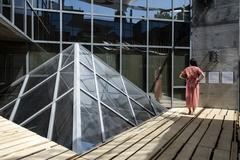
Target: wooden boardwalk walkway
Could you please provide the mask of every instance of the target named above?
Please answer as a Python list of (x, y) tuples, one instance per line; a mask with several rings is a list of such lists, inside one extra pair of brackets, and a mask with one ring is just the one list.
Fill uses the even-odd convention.
[(82, 155), (78, 155), (64, 147), (53, 142), (15, 124), (1, 117), (0, 118), (0, 159), (27, 159), (32, 160), (39, 159), (54, 159), (58, 160), (65, 159), (72, 159), (87, 160), (98, 159), (109, 160), (107, 159), (122, 160), (126, 159), (135, 160), (144, 160), (153, 159), (170, 160), (174, 159), (179, 160), (186, 160), (190, 159), (195, 160), (207, 160), (211, 159), (216, 160), (220, 160), (237, 159), (238, 155), (238, 143), (240, 140), (239, 122), (238, 113), (232, 110), (220, 109), (198, 108), (194, 115), (186, 115), (187, 109), (185, 108), (174, 108), (159, 116), (151, 119), (140, 125), (118, 135), (111, 140), (101, 145)]
[(236, 127), (237, 114), (234, 110), (218, 109), (198, 109), (195, 115), (186, 115), (187, 111), (186, 109), (172, 109), (162, 115), (148, 121), (140, 126), (125, 132), (119, 135), (112, 140), (82, 155), (74, 158), (84, 160), (99, 159), (108, 160), (106, 159), (121, 160), (127, 159), (132, 160), (145, 160), (149, 159), (170, 160), (174, 159), (179, 160), (186, 160), (190, 159), (195, 160), (207, 160), (211, 159), (216, 160), (222, 160), (237, 159), (237, 154), (238, 146), (236, 138)]

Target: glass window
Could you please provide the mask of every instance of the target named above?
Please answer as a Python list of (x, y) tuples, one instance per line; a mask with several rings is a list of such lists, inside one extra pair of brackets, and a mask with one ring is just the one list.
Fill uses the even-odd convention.
[(183, 50), (177, 49), (179, 50), (175, 50), (174, 55), (174, 85), (177, 86), (185, 86), (185, 82), (184, 80), (179, 78), (179, 76), (182, 70), (189, 65), (189, 50)]
[(109, 44), (110, 43), (118, 43), (120, 40), (120, 23), (119, 18), (115, 17), (110, 17), (98, 16), (94, 16), (94, 21), (93, 19), (94, 25), (94, 34), (93, 39), (94, 37), (94, 42), (101, 43)]
[(11, 0), (3, 0), (2, 5), (2, 15), (6, 17), (7, 19), (11, 21)]
[(121, 47), (107, 46), (97, 46), (95, 45), (93, 49), (93, 53), (103, 60), (105, 62), (116, 70), (119, 71), (120, 56), (120, 52), (119, 48)]
[(164, 106), (171, 107), (171, 75), (172, 71), (171, 54), (172, 50), (171, 49), (157, 48), (149, 48), (149, 65), (148, 69), (149, 77), (149, 93), (152, 97), (152, 99), (154, 99)]
[(91, 13), (91, 0), (63, 0), (63, 9), (66, 10), (75, 11), (87, 13)]
[(178, 89), (174, 89), (173, 105), (175, 107), (184, 107), (186, 106), (185, 95), (185, 88), (176, 88)]
[(123, 1), (123, 16), (134, 17), (139, 17), (146, 18), (146, 10), (147, 12), (146, 5), (146, 0), (136, 0), (132, 1)]
[(32, 35), (32, 10), (27, 2), (27, 34), (31, 39)]
[(149, 0), (148, 3), (149, 8), (149, 12), (148, 17), (151, 18), (157, 18), (168, 19), (172, 19), (172, 5), (171, 0)]
[(146, 20), (142, 19), (141, 19), (123, 18), (122, 27), (123, 32), (122, 33), (122, 38), (123, 44), (146, 44), (146, 43), (147, 37), (146, 39), (147, 31), (147, 24)]
[(174, 0), (174, 19), (180, 20), (184, 20), (189, 21), (190, 19), (190, 0)]
[(160, 21), (149, 21), (149, 44), (152, 45), (169, 46), (173, 45), (172, 44), (172, 22)]
[(37, 40), (44, 40), (59, 41), (60, 31), (59, 33), (60, 27), (60, 17), (59, 13), (51, 12), (40, 11), (36, 11), (34, 15), (34, 39)]
[(99, 14), (111, 15), (112, 16), (116, 15), (120, 15), (120, 0), (109, 1), (93, 0), (93, 12)]
[(174, 40), (175, 46), (184, 46), (189, 47), (190, 45), (190, 23), (178, 22), (174, 22)]
[(131, 81), (139, 87), (145, 91), (146, 91), (146, 48), (136, 48), (138, 47), (132, 48), (128, 47), (124, 47), (122, 51), (122, 73), (125, 77)]
[(138, 124), (142, 123), (143, 122), (152, 117), (149, 113), (136, 103), (135, 102), (131, 100), (131, 104), (135, 114)]
[(63, 14), (63, 41), (82, 42), (91, 42), (91, 16), (87, 15), (75, 14)]
[(59, 9), (60, 7), (59, 8), (60, 4), (60, 0), (33, 0), (33, 6), (36, 8), (51, 9)]
[(10, 118), (12, 111), (15, 105), (16, 100), (15, 102), (14, 100), (14, 102), (10, 104), (6, 107), (0, 111), (0, 115), (5, 118), (8, 119)]
[(24, 1), (20, 0), (16, 0), (14, 1), (15, 7), (15, 24), (20, 30), (24, 31)]

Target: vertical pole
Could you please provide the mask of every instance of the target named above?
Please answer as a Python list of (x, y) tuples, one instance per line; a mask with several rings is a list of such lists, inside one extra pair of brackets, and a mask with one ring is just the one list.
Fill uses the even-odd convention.
[(29, 64), (29, 50), (26, 55), (26, 74), (30, 73), (29, 72), (30, 67)]
[(72, 142), (73, 146), (72, 147), (74, 152), (79, 153), (80, 153), (82, 149), (81, 144), (81, 136), (82, 138), (81, 131), (81, 112), (80, 105), (81, 107), (80, 94), (80, 62), (79, 64), (80, 52), (79, 45), (80, 44), (76, 43), (74, 45), (74, 89), (73, 106), (73, 144)]
[(11, 11), (11, 19), (13, 25), (15, 22), (15, 7), (14, 9), (15, 4), (15, 0), (11, 0), (11, 8), (12, 6)]
[(173, 103), (174, 89), (174, 49), (175, 49), (174, 45), (175, 47), (174, 42), (174, 0), (172, 0), (172, 51), (171, 60), (172, 64), (171, 65), (172, 67), (171, 72), (172, 70), (171, 77), (171, 108), (173, 107)]
[(62, 32), (63, 24), (62, 26), (63, 21), (63, 17), (62, 8), (62, 0), (60, 0), (60, 51), (61, 53), (63, 49), (62, 44), (62, 36), (63, 38), (62, 34), (63, 36)]
[(122, 74), (122, 50), (123, 46), (122, 41), (123, 27), (122, 28), (123, 24), (122, 15), (123, 9), (122, 4), (122, 0), (120, 0), (120, 25), (119, 23), (120, 27), (120, 51), (119, 55), (120, 53), (119, 60), (119, 73)]
[[(146, 92), (148, 96), (149, 94), (149, 19), (147, 18), (147, 42), (146, 40), (147, 46), (147, 55), (146, 62), (147, 60), (146, 65)], [(147, 1), (147, 5), (146, 3), (147, 9), (147, 13), (146, 18), (147, 16), (148, 18), (149, 9), (148, 4), (148, 0)]]
[(24, 26), (24, 33), (27, 34), (27, 0), (24, 0), (24, 24), (23, 22)]

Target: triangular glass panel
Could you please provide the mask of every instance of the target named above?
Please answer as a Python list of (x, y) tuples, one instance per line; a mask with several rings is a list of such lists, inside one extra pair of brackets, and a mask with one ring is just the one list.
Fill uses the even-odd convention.
[(53, 77), (49, 79), (45, 82), (40, 85), (33, 90), (26, 94), (21, 97), (20, 101), (19, 106), (16, 113), (14, 117), (14, 122), (19, 123), (23, 122), (25, 120), (52, 102), (56, 76), (53, 76)]
[(87, 66), (91, 69), (93, 69), (92, 59), (92, 55), (90, 51), (86, 50), (83, 46), (80, 46), (80, 55), (79, 53), (80, 62)]
[(73, 74), (74, 70), (74, 64), (70, 64), (70, 65), (60, 71), (59, 87), (58, 88), (58, 96), (62, 95), (64, 93), (73, 87), (73, 82), (74, 84), (73, 80), (74, 76)]
[(166, 111), (166, 108), (162, 106), (161, 105), (161, 104), (154, 99), (151, 99), (151, 102), (157, 114), (157, 115), (161, 114), (161, 113)]
[(72, 143), (73, 125), (73, 92), (71, 92), (69, 93), (56, 102), (56, 108), (54, 124), (53, 131), (52, 139), (56, 142), (70, 149), (72, 148)]
[(97, 97), (96, 94), (96, 88), (95, 84), (94, 73), (83, 65), (81, 63), (80, 65), (80, 87), (85, 90), (92, 94), (93, 96)]
[(121, 77), (119, 73), (115, 71), (115, 70), (106, 64), (100, 59), (96, 57), (94, 57), (95, 66), (97, 74), (104, 78), (108, 81), (109, 81), (114, 85), (120, 89), (124, 92), (125, 92)]
[(110, 110), (104, 106), (103, 105), (101, 106), (102, 112), (103, 121), (104, 125), (104, 129), (106, 138), (109, 138), (122, 132), (128, 129), (134, 127), (131, 125), (126, 121)]
[(154, 111), (150, 102), (147, 96), (142, 90), (137, 87), (132, 83), (125, 78), (123, 78), (124, 80), (125, 85), (129, 96), (136, 101), (141, 105), (153, 113), (154, 113)]
[(49, 107), (49, 108), (41, 113), (32, 120), (25, 125), (22, 126), (42, 136), (47, 137), (49, 122), (51, 111), (51, 107)]
[(80, 97), (81, 101), (81, 132), (82, 130), (81, 145), (82, 151), (85, 151), (102, 142), (101, 126), (100, 121), (98, 104), (97, 100), (95, 100), (86, 94), (82, 92)]
[(61, 67), (63, 67), (72, 62), (73, 60), (74, 62), (74, 46), (71, 46), (67, 48), (63, 51), (62, 56), (62, 63)]
[(9, 104), (6, 106), (0, 109), (0, 115), (7, 119), (9, 119), (13, 109), (15, 105), (15, 102), (17, 101), (12, 102), (11, 104)]
[(134, 118), (131, 111), (129, 102), (126, 95), (125, 95), (115, 88), (108, 83), (104, 80), (98, 77), (97, 79), (98, 81), (99, 94), (100, 100), (109, 106), (114, 110), (121, 114), (121, 115), (125, 117), (130, 121), (134, 123), (135, 123)]
[(153, 116), (149, 113), (147, 113), (149, 112), (145, 110), (135, 102), (131, 100), (131, 103), (136, 117), (138, 124), (139, 124), (151, 118)]

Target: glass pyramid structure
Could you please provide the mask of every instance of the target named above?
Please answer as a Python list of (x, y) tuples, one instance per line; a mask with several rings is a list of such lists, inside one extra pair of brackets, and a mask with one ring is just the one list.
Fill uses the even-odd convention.
[[(137, 125), (156, 115), (161, 113), (166, 109), (157, 102), (150, 98), (140, 89), (82, 46), (76, 43), (51, 59), (47, 61), (10, 86), (7, 91), (15, 94), (9, 97), (4, 96), (0, 97), (1, 105), (0, 110), (0, 114), (4, 117), (60, 144), (78, 153), (82, 153), (103, 142), (117, 134)], [(18, 94), (15, 93), (18, 89)]]

